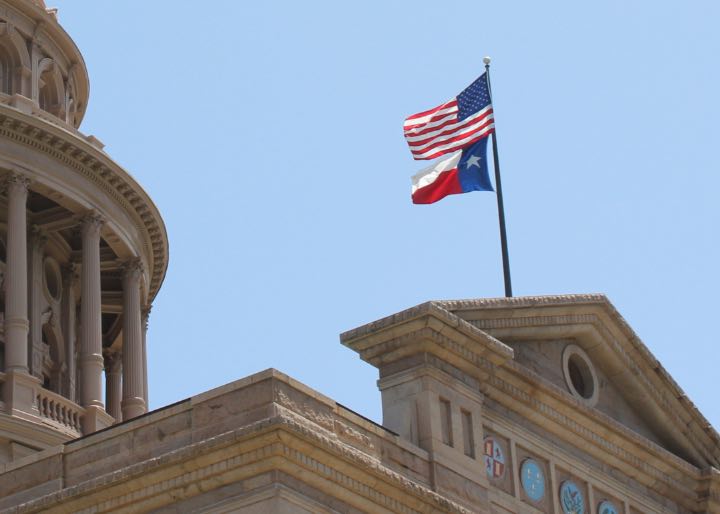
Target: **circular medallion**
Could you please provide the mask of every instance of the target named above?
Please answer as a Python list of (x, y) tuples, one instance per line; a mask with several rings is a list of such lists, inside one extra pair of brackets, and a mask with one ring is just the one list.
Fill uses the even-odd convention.
[(605, 500), (600, 503), (598, 507), (598, 514), (619, 514), (615, 506), (611, 501)]
[(565, 514), (584, 514), (584, 499), (581, 491), (573, 481), (568, 480), (562, 483), (560, 490), (560, 501), (562, 509)]
[(533, 459), (529, 458), (522, 463), (521, 470), (521, 482), (523, 489), (528, 497), (533, 501), (539, 501), (544, 498), (545, 488), (545, 482), (544, 473), (541, 466)]
[(501, 445), (492, 437), (486, 437), (484, 440), (484, 454), (483, 458), (486, 471), (489, 478), (501, 478), (504, 476), (505, 468), (505, 457)]

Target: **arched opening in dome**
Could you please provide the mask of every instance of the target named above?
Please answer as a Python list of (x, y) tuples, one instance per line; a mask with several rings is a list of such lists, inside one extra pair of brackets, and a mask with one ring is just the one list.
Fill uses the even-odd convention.
[(63, 107), (64, 93), (63, 81), (55, 63), (50, 59), (46, 58), (40, 62), (38, 84), (38, 101), (40, 108), (58, 117), (62, 117), (64, 111)]
[(21, 35), (11, 26), (4, 22), (0, 22), (0, 92), (10, 95), (17, 93), (29, 96), (29, 83), (27, 78), (30, 76), (30, 56), (25, 42)]
[(7, 94), (12, 94), (12, 77), (11, 73), (12, 69), (12, 61), (8, 52), (4, 45), (0, 45), (0, 92)]
[(66, 91), (66, 122), (71, 125), (75, 125), (75, 121), (77, 109), (75, 98), (75, 88), (73, 80), (69, 78)]

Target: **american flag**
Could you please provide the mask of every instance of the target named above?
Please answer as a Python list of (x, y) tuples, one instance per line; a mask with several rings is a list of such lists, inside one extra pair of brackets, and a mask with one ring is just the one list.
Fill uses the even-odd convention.
[(484, 73), (455, 98), (435, 108), (409, 116), (404, 123), (404, 134), (415, 160), (427, 160), (462, 149), (487, 136), (494, 131), (494, 120), (486, 73)]

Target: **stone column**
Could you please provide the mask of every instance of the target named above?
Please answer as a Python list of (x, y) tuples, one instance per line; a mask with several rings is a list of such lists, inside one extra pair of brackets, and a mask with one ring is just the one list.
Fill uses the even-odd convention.
[(143, 389), (145, 405), (147, 411), (149, 408), (148, 372), (147, 365), (147, 334), (150, 311), (151, 311), (151, 305), (142, 311), (142, 352), (143, 374)]
[(146, 412), (143, 387), (144, 378), (141, 315), (140, 288), (140, 281), (142, 274), (142, 266), (139, 259), (132, 259), (126, 263), (123, 278), (123, 391), (122, 408), (123, 420), (131, 419)]
[(61, 323), (65, 347), (66, 362), (67, 370), (63, 390), (63, 394), (72, 401), (76, 401), (76, 376), (75, 335), (76, 315), (75, 294), (74, 290), (76, 281), (76, 265), (72, 263), (63, 269), (63, 295), (62, 304)]
[(37, 103), (39, 103), (39, 61), (42, 55), (41, 45), (34, 39), (31, 44), (31, 81), (30, 98)]
[(107, 407), (106, 411), (114, 418), (116, 423), (122, 422), (121, 400), (122, 398), (122, 384), (121, 380), (122, 366), (122, 357), (116, 352), (106, 355), (105, 360), (106, 390), (106, 403)]
[(101, 310), (100, 253), (100, 232), (103, 222), (102, 218), (96, 213), (89, 213), (82, 221), (82, 259), (81, 282), (81, 298), (80, 373), (82, 385), (82, 391), (81, 404), (85, 407), (103, 407), (102, 396), (102, 374), (103, 370), (102, 343)]
[(27, 239), (26, 208), (29, 180), (17, 174), (10, 174), (7, 183), (8, 209), (7, 238), (7, 252), (5, 296), (5, 305), (6, 371), (28, 373), (28, 334), (29, 328), (27, 295), (28, 289), (27, 266)]
[(42, 320), (42, 308), (41, 297), (43, 293), (43, 257), (44, 247), (48, 239), (46, 234), (36, 226), (32, 226), (30, 232), (28, 279), (29, 309), (29, 333), (28, 356), (29, 372), (42, 381), (43, 377), (42, 370), (43, 365)]

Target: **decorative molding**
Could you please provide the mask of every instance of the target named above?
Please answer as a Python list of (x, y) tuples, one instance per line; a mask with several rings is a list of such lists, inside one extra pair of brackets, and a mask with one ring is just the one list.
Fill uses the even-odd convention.
[[(445, 317), (435, 316), (435, 309), (451, 308), (478, 309), (482, 303), (504, 308), (543, 305), (609, 304), (603, 295), (581, 295), (563, 297), (517, 298), (451, 302), (429, 302), (340, 335), (342, 342), (357, 351), (364, 360), (381, 367), (401, 357), (421, 352), (431, 353), (472, 377), (481, 379), (480, 392), (504, 407), (526, 417), (530, 411), (532, 422), (557, 434), (574, 434), (587, 444), (579, 449), (593, 456), (607, 455), (607, 461), (613, 465), (624, 463), (635, 470), (630, 475), (655, 491), (663, 491), (687, 504), (696, 500), (693, 491), (699, 472), (698, 468), (598, 411), (590, 408), (567, 392), (547, 382), (512, 359), (496, 362), (490, 360), (494, 356), (475, 353), (465, 339), (471, 332), (457, 329), (468, 323), (480, 333), (491, 328), (521, 328), (543, 324), (566, 327), (575, 322), (596, 326), (611, 347), (631, 372), (645, 379), (648, 389), (653, 385), (607, 327), (607, 322), (600, 317), (601, 313), (529, 317), (523, 318), (517, 310), (507, 313), (483, 313), (500, 319), (466, 321), (447, 311)], [(661, 394), (654, 387), (649, 395), (652, 400)], [(672, 404), (665, 399), (658, 403), (669, 410)], [(567, 413), (555, 407), (553, 403), (562, 404)], [(432, 317), (442, 322), (435, 325)]]
[(33, 250), (40, 250), (47, 244), (48, 240), (48, 233), (36, 225), (31, 225), (29, 230), (30, 234), (29, 241)]
[(78, 269), (79, 267), (77, 263), (71, 261), (67, 264), (62, 266), (61, 269), (63, 283), (70, 287), (78, 280)]
[(289, 397), (282, 389), (277, 389), (275, 401), (290, 412), (295, 413), (329, 431), (332, 431), (334, 427), (334, 417), (330, 411), (324, 413), (314, 408), (309, 401), (296, 402)]
[[(388, 468), (375, 458), (345, 443), (341, 442), (313, 423), (289, 412), (281, 412), (276, 416), (187, 446), (107, 474), (99, 476), (17, 506), (12, 510), (15, 514), (35, 512), (75, 500), (87, 504), (87, 496), (102, 491), (106, 494), (117, 491), (118, 495), (75, 512), (88, 514), (108, 511), (130, 503), (139, 508), (143, 502), (162, 494), (170, 494), (177, 490), (201, 492), (188, 486), (199, 482), (220, 487), (225, 484), (220, 476), (254, 462), (263, 462), (272, 468), (277, 468), (279, 464), (274, 458), (280, 457), (296, 465), (312, 470), (314, 474), (390, 510), (405, 514), (420, 513), (401, 501), (376, 490), (372, 474), (400, 491), (425, 503), (429, 511), (456, 514), (472, 514), (469, 510), (431, 490), (428, 486), (412, 480)], [(213, 452), (231, 453), (226, 448), (255, 436), (277, 430), (281, 431), (279, 437), (271, 439), (263, 446), (190, 470), (183, 463), (200, 456), (206, 461)], [(319, 462), (315, 453), (310, 455), (293, 446), (292, 436), (298, 436), (329, 452), (334, 458), (338, 457), (370, 475), (367, 482), (343, 473), (328, 462)], [(148, 483), (154, 472), (174, 465), (180, 467), (181, 474), (164, 480)], [(142, 486), (134, 490), (128, 490), (133, 480), (142, 478)]]
[[(700, 451), (714, 455), (716, 466), (720, 466), (720, 436), (691, 401), (686, 396), (682, 390), (655, 358), (630, 326), (605, 295), (601, 294), (579, 294), (575, 295), (554, 295), (544, 296), (445, 301), (435, 302), (439, 306), (455, 312), (472, 310), (534, 308), (590, 305), (600, 309), (611, 318), (633, 347), (655, 372), (658, 377), (672, 393), (659, 395), (664, 401), (668, 396), (676, 398), (683, 411), (687, 412), (693, 418), (696, 434), (709, 438), (712, 444), (704, 444)], [(507, 327), (522, 326), (522, 317), (517, 317), (512, 320), (506, 319)], [(692, 422), (685, 420), (679, 424), (686, 423), (692, 431)], [(481, 323), (492, 323), (493, 320), (477, 320)], [(666, 412), (676, 412), (678, 407), (673, 407)]]
[(143, 332), (147, 332), (149, 324), (149, 319), (151, 312), (152, 308), (152, 304), (147, 306), (141, 309), (141, 320), (142, 328)]
[(505, 297), (459, 300), (445, 300), (432, 302), (441, 308), (453, 312), (470, 310), (502, 308), (519, 308), (545, 306), (555, 306), (609, 303), (605, 295), (598, 293), (591, 293), (589, 294), (555, 295), (535, 296)]
[(122, 276), (124, 283), (126, 280), (128, 284), (132, 284), (136, 285), (138, 284), (144, 270), (143, 264), (140, 258), (135, 257), (127, 260), (122, 263)]
[[(686, 477), (687, 483), (682, 485), (676, 476), (669, 475), (648, 462), (635, 453), (629, 451), (581, 423), (559, 411), (547, 403), (540, 400), (537, 394), (532, 394), (504, 380), (498, 376), (491, 376), (489, 383), (483, 388), (486, 395), (506, 407), (518, 412), (517, 404), (521, 403), (560, 426), (599, 448), (604, 452), (615, 457), (652, 478), (649, 483), (654, 490), (676, 491), (673, 496), (683, 498), (692, 502), (695, 498), (691, 491), (701, 470), (648, 441), (647, 444), (636, 435), (610, 418), (604, 421), (615, 425), (614, 429), (635, 440), (634, 442), (645, 446), (651, 445), (661, 452), (665, 453), (665, 459), (674, 467), (682, 471), (681, 476)], [(590, 410), (580, 401), (563, 392), (570, 403), (574, 403), (577, 410)], [(510, 397), (512, 401), (503, 401), (487, 385)]]
[(27, 177), (19, 173), (11, 171), (12, 172), (8, 173), (5, 181), (5, 185), (9, 195), (11, 190), (17, 193), (27, 194), (29, 189), (30, 181)]
[[(675, 390), (673, 395), (669, 395), (667, 390), (661, 391), (646, 373), (637, 364), (638, 360), (632, 357), (621, 342), (611, 333), (602, 319), (595, 313), (518, 317), (474, 320), (468, 322), (481, 330), (508, 329), (530, 327), (569, 326), (574, 325), (590, 325), (595, 329), (636, 380), (640, 382), (645, 391), (664, 413), (678, 413), (677, 405), (672, 400), (679, 400), (685, 396), (677, 385), (666, 376), (665, 385)], [(720, 449), (707, 444), (707, 441), (702, 441), (688, 433), (688, 420), (676, 415), (667, 415), (667, 422), (674, 424), (674, 428), (701, 447), (695, 449), (703, 455), (714, 455), (716, 463), (720, 460)], [(659, 373), (662, 367), (633, 332), (634, 346), (649, 367)], [(700, 429), (698, 417), (705, 421), (702, 415), (691, 402), (686, 402), (691, 415), (695, 417)], [(589, 302), (593, 299), (602, 298), (606, 305), (609, 305), (606, 298), (600, 295), (587, 295), (583, 297)], [(712, 427), (703, 432), (717, 442), (717, 434), (712, 432)], [(556, 297), (564, 300), (571, 297)]]
[(84, 238), (91, 235), (95, 236), (99, 235), (102, 228), (105, 223), (105, 219), (96, 211), (90, 211), (81, 217), (81, 233)]
[(104, 369), (106, 374), (117, 374), (121, 373), (122, 369), (122, 353), (119, 351), (105, 351), (103, 353), (104, 365)]
[(151, 257), (150, 270), (149, 299), (155, 297), (164, 278), (168, 262), (167, 238), (162, 220), (150, 200), (137, 192), (138, 185), (134, 183), (127, 173), (102, 152), (73, 134), (35, 116), (25, 115), (9, 107), (0, 104), (0, 136), (42, 152), (79, 173), (99, 187), (124, 209), (135, 218), (135, 226), (144, 237), (143, 245)]

